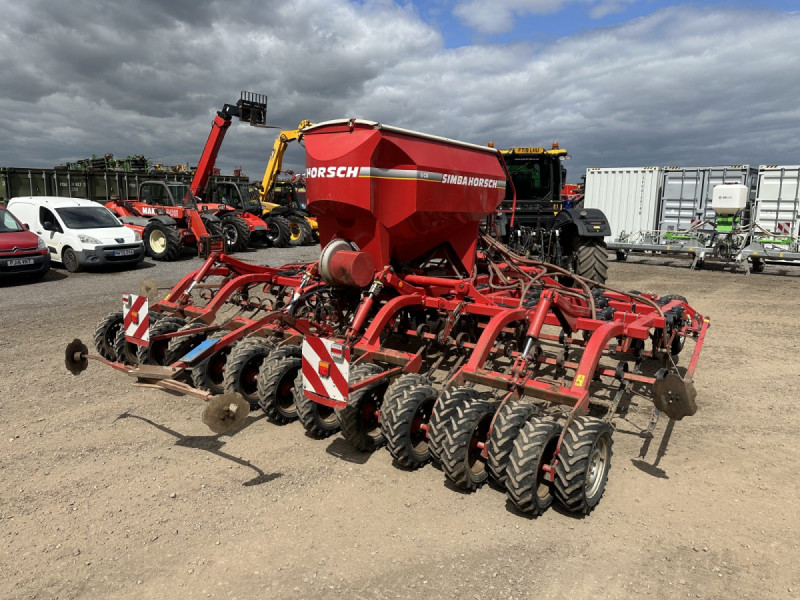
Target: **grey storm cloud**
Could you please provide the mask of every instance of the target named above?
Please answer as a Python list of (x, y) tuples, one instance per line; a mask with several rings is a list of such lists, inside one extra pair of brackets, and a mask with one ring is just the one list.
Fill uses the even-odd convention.
[[(763, 11), (672, 7), (618, 26), (592, 30), (548, 43), (486, 44), (446, 49), (442, 35), (410, 7), (385, 0), (300, 0), (293, 2), (149, 1), (117, 3), (77, 0), (69, 3), (0, 1), (6, 21), (0, 33), (0, 133), (0, 166), (46, 166), (95, 154), (144, 154), (159, 162), (196, 164), (216, 109), (235, 101), (243, 88), (269, 95), (269, 122), (284, 129), (302, 121), (356, 116), (479, 143), (493, 141), (498, 145), (548, 145), (555, 139), (575, 157), (568, 166), (573, 181), (587, 166), (754, 163), (797, 163), (796, 132), (800, 123), (800, 81), (792, 75), (800, 49), (800, 14)], [(237, 125), (229, 132), (219, 157), (220, 167), (242, 166), (251, 177), (261, 177), (276, 132)], [(302, 168), (303, 154), (297, 147), (288, 156), (289, 167)]]

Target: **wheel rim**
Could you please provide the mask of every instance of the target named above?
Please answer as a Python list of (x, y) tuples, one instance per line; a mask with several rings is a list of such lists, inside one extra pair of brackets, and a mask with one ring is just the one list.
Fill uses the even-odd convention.
[(436, 397), (425, 400), (418, 406), (413, 415), (410, 430), (410, 442), (413, 453), (418, 457), (422, 457), (426, 455), (429, 449), (427, 430), (422, 428), (422, 425), (426, 425), (429, 423)]
[(167, 245), (167, 239), (165, 234), (161, 231), (156, 229), (151, 232), (149, 238), (149, 243), (150, 247), (155, 253), (160, 254), (166, 251)]
[(242, 394), (249, 398), (254, 396), (257, 390), (257, 381), (259, 365), (256, 361), (248, 361), (243, 368), (240, 377)]
[(489, 428), (491, 424), (493, 414), (487, 414), (480, 419), (473, 430), (469, 445), (467, 456), (468, 467), (474, 475), (479, 476), (486, 472), (486, 458), (483, 453), (483, 448), (478, 444), (485, 445), (488, 441)]
[(124, 348), (124, 352), (126, 360), (130, 364), (137, 364), (138, 360), (137, 351), (137, 345), (127, 341), (126, 340)]
[(103, 338), (105, 344), (107, 348), (113, 349), (115, 340), (117, 336), (119, 330), (123, 324), (123, 321), (115, 321), (106, 329), (105, 334)]
[(587, 497), (591, 498), (598, 492), (605, 478), (608, 462), (608, 444), (605, 436), (601, 436), (597, 440), (589, 458), (585, 487)]
[(317, 420), (324, 428), (329, 429), (337, 424), (337, 417), (333, 408), (328, 406), (317, 403), (314, 403)]
[(300, 225), (296, 222), (290, 222), (290, 237), (292, 241), (296, 241), (300, 236), (302, 231)]
[(283, 414), (295, 414), (296, 408), (294, 401), (294, 381), (298, 373), (299, 369), (290, 369), (282, 376), (277, 389), (277, 403), (280, 410)]
[(538, 461), (536, 476), (536, 495), (540, 504), (549, 500), (553, 493), (552, 486), (552, 481), (547, 479), (547, 475), (542, 467), (550, 462), (553, 458), (557, 443), (560, 436), (559, 431), (554, 431), (551, 440), (546, 444)]
[(378, 409), (378, 404), (374, 398), (370, 397), (365, 399), (361, 406), (361, 417), (365, 433), (371, 438), (375, 439), (380, 437), (382, 435), (380, 427), (379, 418), (377, 413)]
[(71, 250), (67, 250), (64, 254), (63, 261), (64, 259), (64, 264), (68, 271), (74, 271), (76, 266), (77, 262), (74, 252)]
[(212, 392), (219, 393), (223, 392), (224, 376), (227, 353), (219, 352), (210, 357), (207, 366), (208, 382)]
[(238, 241), (238, 231), (236, 227), (232, 224), (226, 224), (223, 229), (224, 234), (230, 245), (235, 245)]

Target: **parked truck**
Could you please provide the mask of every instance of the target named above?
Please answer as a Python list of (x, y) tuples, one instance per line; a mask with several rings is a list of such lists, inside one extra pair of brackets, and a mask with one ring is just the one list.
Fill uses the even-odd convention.
[(552, 148), (530, 147), (516, 147), (501, 151), (511, 177), (511, 185), (507, 186), (498, 217), (501, 222), (500, 233), (505, 242), (518, 253), (561, 266), (580, 276), (603, 282), (607, 280), (608, 255), (604, 237), (610, 234), (608, 222), (602, 211), (595, 208), (586, 208), (579, 202), (576, 206), (567, 205), (563, 200), (561, 191), (566, 181), (566, 170), (561, 162), (569, 156), (565, 150), (554, 143)]

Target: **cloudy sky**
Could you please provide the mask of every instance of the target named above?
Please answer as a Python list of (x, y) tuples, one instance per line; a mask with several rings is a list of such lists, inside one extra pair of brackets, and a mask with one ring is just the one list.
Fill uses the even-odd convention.
[[(590, 166), (800, 163), (800, 3), (795, 1), (519, 0), (190, 0), (116, 2), (92, 0), (0, 0), (4, 22), (0, 32), (0, 166), (47, 166), (96, 154), (144, 154), (158, 162), (196, 164), (216, 110), (238, 98), (241, 89), (269, 95), (268, 122), (281, 128), (294, 128), (301, 119), (364, 118), (482, 144), (492, 140), (498, 145), (548, 145), (556, 139), (574, 158), (567, 164), (572, 182)], [(238, 125), (230, 129), (217, 163), (226, 171), (241, 165), (252, 178), (260, 179), (276, 132)], [(291, 167), (302, 167), (303, 153), (297, 148), (287, 157)]]

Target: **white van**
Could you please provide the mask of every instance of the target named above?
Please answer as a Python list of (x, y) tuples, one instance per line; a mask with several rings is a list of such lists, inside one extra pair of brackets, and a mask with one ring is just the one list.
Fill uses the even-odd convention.
[(45, 240), (54, 261), (60, 262), (69, 272), (76, 272), (87, 266), (114, 265), (136, 265), (143, 260), (145, 255), (144, 246), (138, 233), (122, 225), (115, 215), (102, 205), (92, 201), (81, 199), (41, 196), (11, 198), (6, 207), (20, 221)]

